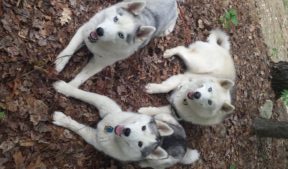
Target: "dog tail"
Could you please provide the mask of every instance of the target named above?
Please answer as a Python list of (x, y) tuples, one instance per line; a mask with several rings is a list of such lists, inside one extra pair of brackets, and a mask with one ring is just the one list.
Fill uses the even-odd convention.
[(197, 150), (193, 150), (188, 148), (185, 155), (184, 156), (180, 162), (183, 164), (191, 164), (200, 158), (198, 157), (200, 156), (198, 151)]
[(229, 51), (230, 50), (230, 46), (229, 37), (227, 34), (219, 29), (216, 29), (211, 31), (209, 36), (208, 38), (208, 42), (214, 44), (218, 45)]

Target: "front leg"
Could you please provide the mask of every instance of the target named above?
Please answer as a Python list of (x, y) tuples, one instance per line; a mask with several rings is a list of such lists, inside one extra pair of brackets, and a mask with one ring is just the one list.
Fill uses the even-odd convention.
[(156, 107), (142, 107), (139, 109), (138, 110), (139, 113), (149, 115), (155, 115), (164, 113), (165, 114), (171, 114), (171, 109), (170, 105), (166, 105), (168, 106)]
[(57, 72), (61, 72), (72, 56), (76, 51), (84, 45), (83, 28), (85, 25), (85, 24), (81, 26), (77, 31), (67, 46), (57, 57), (55, 63), (55, 68)]
[(87, 80), (94, 75), (99, 72), (107, 66), (113, 64), (113, 62), (111, 63), (108, 62), (98, 58), (99, 60), (96, 59), (96, 56), (93, 56), (89, 61), (87, 65), (82, 69), (80, 73), (77, 74), (75, 78), (70, 81), (69, 84), (77, 88)]
[(72, 97), (93, 105), (99, 110), (101, 118), (102, 118), (108, 114), (108, 113), (117, 112), (122, 112), (122, 111), (119, 105), (113, 100), (106, 96), (95, 93), (89, 92), (82, 90), (81, 90), (70, 85), (63, 81), (58, 81), (54, 83), (53, 86), (57, 92), (61, 93), (69, 97)]
[(74, 120), (69, 116), (67, 116), (63, 113), (61, 112), (55, 111), (53, 115), (53, 124), (66, 128), (76, 133), (80, 136), (88, 143), (92, 145), (96, 148), (99, 149), (98, 143), (96, 137), (97, 129), (92, 128), (88, 126), (81, 124)]
[(179, 74), (177, 75), (171, 76), (171, 77), (164, 81), (160, 84), (153, 83), (149, 83), (145, 86), (145, 90), (146, 92), (151, 94), (154, 93), (167, 93), (172, 90), (176, 88), (181, 82), (184, 77), (184, 75), (183, 74)]

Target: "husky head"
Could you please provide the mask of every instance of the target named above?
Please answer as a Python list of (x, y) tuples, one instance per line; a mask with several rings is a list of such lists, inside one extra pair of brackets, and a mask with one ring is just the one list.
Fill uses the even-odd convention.
[(133, 2), (121, 2), (117, 7), (113, 8), (112, 13), (111, 11), (106, 13), (105, 14), (103, 21), (99, 23), (95, 29), (90, 33), (88, 38), (91, 43), (95, 43), (99, 41), (110, 43), (122, 44), (123, 47), (127, 46), (131, 46), (131, 44), (140, 43), (140, 44), (148, 38), (155, 32), (155, 28), (150, 26), (142, 26), (135, 20), (145, 7), (146, 3), (142, 1), (135, 1)]
[(234, 110), (234, 106), (231, 105), (230, 90), (234, 84), (232, 81), (224, 79), (210, 78), (202, 78), (198, 79), (194, 79), (190, 81), (186, 84), (185, 89), (183, 104), (188, 107), (196, 115), (201, 118), (207, 119), (216, 117), (221, 117), (225, 116), (230, 113)]
[(167, 152), (158, 146), (161, 141), (160, 137), (170, 135), (173, 133), (173, 129), (169, 127), (169, 125), (161, 121), (157, 120), (150, 116), (144, 115), (137, 115), (124, 121), (120, 124), (115, 126), (114, 130), (116, 141), (121, 149), (128, 154), (133, 154), (134, 158), (141, 159), (162, 159), (168, 156)]

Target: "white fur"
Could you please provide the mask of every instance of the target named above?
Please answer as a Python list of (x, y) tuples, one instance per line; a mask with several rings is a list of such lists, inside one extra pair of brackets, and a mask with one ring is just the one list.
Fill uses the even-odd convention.
[[(97, 128), (93, 128), (79, 123), (63, 113), (56, 111), (53, 115), (53, 124), (69, 129), (81, 136), (85, 141), (92, 145), (98, 150), (120, 161), (132, 161), (139, 162), (139, 165), (143, 167), (162, 168), (169, 167), (177, 163), (190, 164), (200, 157), (192, 154), (190, 148), (182, 159), (176, 159), (166, 153), (166, 151), (159, 147), (150, 154), (145, 157), (142, 156), (141, 151), (143, 151), (145, 147), (148, 147), (154, 144), (156, 140), (156, 135), (149, 126), (149, 125), (153, 117), (155, 121), (156, 128), (162, 136), (172, 135), (174, 131), (170, 128), (168, 124), (180, 125), (173, 117), (166, 113), (158, 114), (152, 117), (148, 115), (122, 111), (120, 107), (111, 99), (105, 96), (94, 93), (84, 91), (74, 87), (62, 81), (59, 81), (53, 84), (53, 85), (57, 92), (59, 92), (67, 96), (75, 98), (93, 105), (99, 110), (102, 120), (97, 124)], [(132, 130), (128, 138), (124, 135), (118, 136), (114, 133), (109, 133), (105, 132), (105, 126), (110, 126), (114, 127), (118, 125), (121, 125)], [(143, 141), (143, 147), (139, 149), (138, 142)], [(147, 126), (145, 131), (141, 130), (143, 126)]]
[[(219, 30), (213, 30), (208, 38), (208, 42), (197, 41), (188, 47), (180, 46), (165, 51), (164, 54), (165, 59), (177, 54), (185, 63), (188, 69), (185, 73), (172, 76), (160, 84), (150, 83), (146, 85), (145, 89), (147, 93), (167, 93), (173, 90), (173, 93), (170, 98), (170, 103), (176, 107), (177, 112), (183, 120), (196, 124), (205, 125), (210, 125), (222, 122), (224, 118), (234, 110), (234, 106), (231, 103), (230, 91), (234, 84), (235, 78), (235, 70), (234, 63), (229, 51), (230, 49), (229, 37), (223, 32)], [(163, 112), (163, 107), (159, 108), (151, 107), (146, 108), (142, 108), (138, 111), (147, 112), (151, 112), (153, 109), (153, 114), (159, 111)], [(166, 112), (172, 113), (170, 106), (164, 106)], [(195, 93), (200, 93), (201, 95), (200, 99), (195, 99)], [(193, 93), (193, 99), (189, 99), (188, 94)]]
[[(74, 53), (85, 43), (89, 50), (93, 53), (94, 57), (89, 62), (75, 78), (70, 81), (71, 86), (78, 87), (92, 76), (100, 71), (107, 66), (114, 64), (117, 61), (122, 60), (132, 55), (136, 51), (147, 44), (153, 37), (166, 35), (172, 32), (176, 23), (177, 15), (177, 5), (175, 0), (144, 0), (134, 1), (126, 0), (126, 1), (115, 4), (99, 12), (95, 15), (87, 22), (80, 27), (75, 34), (68, 45), (57, 57), (55, 64), (56, 71), (61, 72)], [(89, 39), (90, 33), (94, 32), (98, 28), (104, 28), (104, 35), (98, 38), (97, 42), (91, 42)], [(155, 24), (150, 18), (145, 18), (147, 16), (141, 12), (145, 7), (149, 7), (149, 11), (155, 12), (157, 14), (153, 14), (149, 17), (162, 17), (162, 19), (155, 19), (158, 23)], [(119, 38), (119, 32), (122, 32), (126, 38), (128, 34), (133, 35), (130, 43), (127, 43), (125, 39)], [(119, 9), (125, 9), (121, 16), (119, 13)], [(134, 15), (139, 15), (141, 19), (135, 19)], [(160, 26), (157, 29), (153, 24)], [(113, 19), (117, 17), (117, 22)]]

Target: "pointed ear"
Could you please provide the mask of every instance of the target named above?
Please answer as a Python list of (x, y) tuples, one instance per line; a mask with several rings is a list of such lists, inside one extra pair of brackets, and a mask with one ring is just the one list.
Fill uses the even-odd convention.
[(219, 80), (220, 85), (225, 89), (229, 90), (230, 89), (234, 86), (234, 82), (230, 80), (225, 79), (223, 80)]
[(139, 26), (141, 27), (137, 30), (136, 35), (136, 37), (140, 39), (145, 39), (145, 38), (150, 36), (155, 32), (156, 28), (151, 26)]
[(145, 7), (146, 6), (146, 2), (144, 1), (136, 1), (132, 2), (123, 2), (123, 8), (129, 12), (135, 15), (139, 15)]
[(156, 121), (156, 125), (158, 130), (160, 134), (160, 136), (168, 136), (172, 134), (174, 133), (172, 132), (174, 132), (172, 128), (170, 128), (168, 124), (162, 121), (156, 120), (154, 121)]
[(226, 114), (228, 114), (232, 113), (232, 111), (236, 108), (234, 106), (229, 103), (225, 102), (225, 104), (224, 102), (221, 108), (221, 111)]
[(157, 159), (157, 160), (167, 158), (168, 154), (165, 150), (158, 146), (153, 152), (146, 157), (146, 159), (154, 160)]

